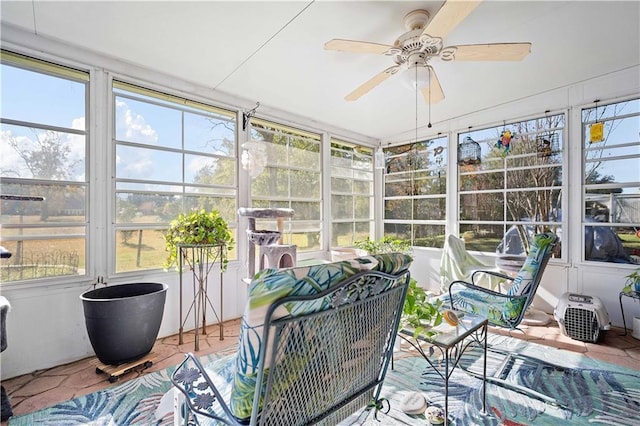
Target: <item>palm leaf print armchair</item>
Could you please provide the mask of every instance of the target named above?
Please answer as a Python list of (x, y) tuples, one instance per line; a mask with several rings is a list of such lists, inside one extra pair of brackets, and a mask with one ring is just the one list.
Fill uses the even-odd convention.
[[(517, 328), (524, 316), (527, 309), (532, 302), (547, 264), (558, 241), (558, 237), (552, 232), (537, 234), (533, 237), (528, 254), (521, 269), (514, 278), (494, 271), (475, 271), (471, 278), (471, 282), (457, 280), (451, 283), (448, 296), (452, 309), (459, 311), (477, 314), (487, 317), (491, 325), (513, 329)], [(511, 284), (506, 292), (489, 290), (474, 284), (474, 279), (480, 273), (489, 274), (499, 277), (506, 282)]]
[(237, 354), (221, 359), (206, 367), (193, 354), (188, 354), (170, 377), (175, 389), (174, 418), (190, 424), (261, 425), (278, 425), (289, 426), (313, 424), (334, 425), (372, 403), (379, 408), (379, 394), (391, 356), (410, 277), (411, 257), (398, 253), (389, 253), (326, 264), (285, 269), (267, 269), (256, 274), (250, 286), (248, 300), (242, 321)]

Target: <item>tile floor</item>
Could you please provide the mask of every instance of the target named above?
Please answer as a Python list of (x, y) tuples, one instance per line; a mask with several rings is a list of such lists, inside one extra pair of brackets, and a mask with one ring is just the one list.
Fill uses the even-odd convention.
[[(129, 372), (114, 383), (109, 383), (107, 375), (96, 373), (97, 359), (92, 357), (68, 364), (9, 379), (2, 382), (9, 395), (13, 408), (14, 415), (21, 415), (111, 386), (116, 386), (124, 381), (177, 364), (182, 360), (184, 352), (194, 352), (194, 336), (192, 332), (184, 334), (184, 343), (179, 345), (177, 335), (160, 338), (152, 349), (156, 357), (152, 366), (146, 370)], [(547, 326), (522, 326), (523, 332), (516, 331), (509, 334), (513, 337), (523, 339), (528, 341), (583, 354), (589, 357), (640, 371), (640, 341), (632, 337), (630, 330), (625, 337), (621, 328), (613, 328), (605, 333), (603, 340), (597, 344), (587, 343), (574, 340), (562, 334), (553, 319)], [(196, 354), (203, 355), (215, 352), (235, 344), (238, 336), (240, 319), (224, 322), (224, 340), (220, 340), (219, 326), (208, 326), (208, 335), (200, 337), (200, 350)], [(509, 335), (506, 330), (490, 327), (490, 332)]]

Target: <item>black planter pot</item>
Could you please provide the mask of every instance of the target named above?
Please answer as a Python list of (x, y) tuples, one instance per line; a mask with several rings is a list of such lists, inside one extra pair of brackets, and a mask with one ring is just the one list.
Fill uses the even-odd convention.
[(160, 283), (133, 283), (105, 287), (88, 291), (80, 295), (83, 305), (86, 326), (90, 341), (98, 359), (105, 364), (115, 365), (133, 361), (142, 357), (151, 351), (158, 334), (162, 319), (168, 285)]

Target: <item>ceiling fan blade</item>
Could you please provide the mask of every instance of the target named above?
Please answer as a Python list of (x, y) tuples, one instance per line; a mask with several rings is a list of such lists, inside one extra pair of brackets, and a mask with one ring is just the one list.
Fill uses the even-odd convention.
[(444, 99), (444, 94), (441, 86), (435, 72), (432, 67), (429, 66), (430, 74), (430, 82), (428, 86), (421, 89), (424, 99), (427, 104), (434, 104)]
[(365, 53), (383, 54), (390, 50), (393, 46), (361, 41), (338, 39), (333, 39), (325, 43), (324, 48), (327, 50), (331, 50), (348, 52)]
[(482, 0), (448, 0), (443, 5), (428, 23), (421, 34), (433, 37), (443, 38), (476, 8), (480, 4)]
[(525, 58), (531, 52), (531, 43), (497, 43), (495, 44), (484, 44), (468, 45), (450, 46), (456, 49), (452, 56), (454, 61), (519, 61)]
[(400, 66), (396, 65), (386, 69), (373, 77), (357, 88), (346, 96), (345, 99), (347, 101), (354, 101), (358, 99), (362, 96), (394, 74), (400, 69)]

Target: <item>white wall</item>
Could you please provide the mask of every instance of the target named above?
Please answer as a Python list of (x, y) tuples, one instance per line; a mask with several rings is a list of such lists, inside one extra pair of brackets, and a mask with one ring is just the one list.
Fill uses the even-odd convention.
[[(2, 354), (2, 379), (8, 378), (46, 368), (71, 362), (94, 355), (86, 330), (80, 294), (91, 288), (87, 283), (70, 285), (63, 284), (46, 287), (35, 287), (20, 289), (3, 290), (2, 294), (10, 301), (12, 308), (7, 317), (7, 348)], [(109, 285), (124, 284), (134, 282), (161, 282), (169, 285), (159, 337), (171, 335), (178, 332), (180, 321), (180, 309), (179, 274), (174, 271), (151, 274), (136, 280), (112, 281)], [(223, 277), (223, 288), (222, 321), (242, 316), (247, 286), (241, 279), (239, 272), (239, 262), (231, 262)], [(219, 269), (214, 268), (210, 275), (209, 284), (209, 298), (220, 316), (220, 300)], [(193, 298), (193, 287), (190, 273), (183, 273), (183, 314), (185, 317)], [(194, 326), (193, 313), (184, 324), (184, 330), (191, 330)], [(207, 321), (210, 325), (218, 322), (208, 306)]]

